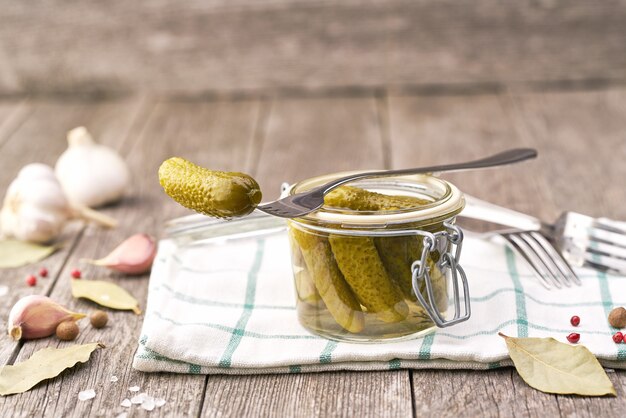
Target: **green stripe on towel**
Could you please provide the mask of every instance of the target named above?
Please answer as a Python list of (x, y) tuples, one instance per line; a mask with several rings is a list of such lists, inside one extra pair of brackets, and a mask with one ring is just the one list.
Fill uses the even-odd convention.
[(238, 333), (246, 337), (262, 339), (282, 339), (287, 340), (298, 339), (321, 340), (323, 338), (313, 335), (298, 335), (276, 334), (263, 334), (231, 327), (216, 323), (202, 322), (180, 322), (164, 316), (158, 312), (153, 312), (146, 317), (155, 317), (161, 320), (180, 326), (198, 326), (210, 328), (233, 334)]
[(432, 333), (424, 337), (421, 347), (420, 347), (418, 359), (421, 360), (429, 360), (431, 357), (431, 349), (434, 339), (435, 335), (436, 334)]
[[(604, 310), (607, 317), (613, 307), (613, 301), (612, 303), (611, 293), (608, 284), (606, 272), (598, 271), (597, 275), (600, 288), (601, 297), (604, 302)], [(626, 360), (626, 347), (622, 344), (614, 344), (617, 348), (617, 360)], [(610, 326), (611, 333), (614, 333), (618, 331), (618, 329)]]
[[(166, 284), (162, 284), (160, 287), (155, 289), (155, 291), (160, 291), (165, 290), (172, 294), (175, 300), (176, 299), (187, 303), (205, 306), (218, 307), (241, 308), (245, 308), (247, 305), (240, 303), (236, 303), (222, 302), (198, 297), (184, 294), (180, 292), (176, 291)], [(256, 309), (265, 309), (288, 310), (294, 310), (296, 309), (295, 305), (291, 306), (271, 305), (265, 305), (262, 304), (253, 306)]]
[(389, 369), (392, 370), (397, 370), (401, 368), (401, 360), (397, 358), (389, 361)]
[(337, 347), (338, 343), (334, 341), (328, 341), (328, 342), (322, 351), (322, 352), (319, 357), (319, 360), (321, 364), (327, 364), (332, 363), (332, 353), (335, 349)]
[(301, 373), (301, 365), (293, 365), (289, 366), (289, 373), (296, 374)]
[(515, 290), (516, 310), (518, 330), (518, 337), (528, 337), (528, 321), (526, 309), (525, 296), (516, 265), (516, 257), (512, 250), (507, 246), (505, 246), (505, 251), (508, 271), (513, 283)]
[(232, 357), (240, 342), (245, 332), (245, 328), (252, 313), (256, 291), (256, 286), (258, 274), (262, 263), (265, 245), (265, 240), (261, 239), (257, 241), (257, 249), (254, 261), (248, 275), (248, 280), (246, 289), (244, 309), (229, 342), (225, 352), (222, 357), (219, 363), (219, 367), (229, 368), (231, 365)]

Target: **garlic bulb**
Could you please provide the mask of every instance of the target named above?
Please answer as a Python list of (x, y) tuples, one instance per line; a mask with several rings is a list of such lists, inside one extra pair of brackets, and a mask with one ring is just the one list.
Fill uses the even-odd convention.
[(68, 210), (68, 202), (57, 180), (51, 167), (44, 164), (34, 163), (23, 167), (14, 181), (9, 185), (0, 214), (0, 229), (3, 235), (14, 237), (20, 240), (41, 243), (49, 241), (59, 235), (70, 214)]
[(53, 240), (60, 234), (68, 219), (75, 218), (81, 218), (94, 221), (108, 227), (115, 227), (116, 221), (106, 216), (86, 208), (75, 207), (70, 204), (63, 191), (51, 167), (41, 163), (33, 163), (23, 167), (18, 175), (8, 187), (0, 214), (0, 231), (1, 235), (15, 238), (24, 241), (43, 243)]
[(112, 149), (106, 146), (96, 143), (84, 127), (79, 127), (70, 131), (67, 136), (69, 147), (59, 158), (55, 167), (56, 174), (67, 196), (71, 202), (88, 207), (96, 207), (119, 200), (128, 186), (129, 178), (129, 170), (123, 159)]

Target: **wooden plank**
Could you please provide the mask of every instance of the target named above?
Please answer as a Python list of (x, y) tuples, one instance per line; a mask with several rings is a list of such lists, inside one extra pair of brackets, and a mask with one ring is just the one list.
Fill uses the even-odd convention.
[[(42, 162), (53, 166), (58, 156), (68, 147), (65, 137), (67, 131), (79, 125), (85, 125), (101, 143), (119, 147), (126, 138), (130, 128), (140, 110), (141, 102), (135, 99), (103, 104), (86, 104), (81, 102), (63, 103), (36, 102), (32, 104), (29, 116), (14, 133), (4, 140), (0, 137), (0, 150), (3, 168), (0, 172), (0, 189), (3, 193), (23, 165), (34, 162)], [(4, 321), (13, 305), (19, 298), (31, 294), (48, 294), (53, 286), (81, 228), (80, 224), (72, 223), (68, 227), (59, 241), (65, 243), (62, 249), (47, 259), (39, 263), (19, 268), (0, 270), (0, 284), (8, 289), (5, 295), (0, 297), (0, 316)], [(15, 352), (16, 346), (3, 331), (0, 335), (0, 365), (7, 362)], [(28, 287), (24, 282), (24, 278), (29, 274), (37, 273), (41, 265), (49, 269), (49, 279), (40, 279), (36, 287)], [(17, 120), (10, 123), (18, 124)]]
[(548, 395), (535, 390), (526, 385), (512, 368), (507, 368), (489, 371), (458, 371), (436, 370), (417, 370), (412, 373), (416, 415), (421, 416), (452, 417), (464, 416), (473, 417), (502, 417), (515, 416), (534, 417), (559, 416), (558, 402), (553, 395)]
[(60, 0), (47, 0), (34, 9), (21, 2), (5, 2), (0, 22), (0, 93), (13, 94), (22, 92), (47, 93), (79, 93), (155, 91), (177, 94), (218, 94), (305, 90), (357, 91), (378, 86), (392, 86), (398, 89), (417, 87), (436, 91), (446, 84), (463, 89), (464, 84), (493, 89), (504, 83), (543, 84), (586, 80), (595, 85), (613, 81), (624, 82), (626, 62), (626, 9), (624, 0), (593, 2), (585, 0), (556, 0), (548, 2), (482, 0), (478, 1), (426, 0), (417, 2), (352, 0), (347, 2), (313, 0), (184, 2), (165, 0), (156, 3), (115, 1), (70, 5)]
[[(254, 172), (267, 196), (277, 195), (276, 191), (282, 181), (294, 181), (329, 172), (384, 166), (375, 99), (338, 99), (284, 100), (273, 104), (263, 142), (258, 169)], [(411, 414), (410, 388), (407, 371), (384, 372), (333, 372), (317, 374), (258, 376), (209, 376), (202, 414), (213, 416), (382, 416), (407, 416)]]
[(333, 372), (293, 375), (276, 375), (209, 377), (205, 405), (202, 416), (252, 416), (275, 417), (298, 416), (324, 416), (399, 417), (411, 415), (410, 390), (406, 370), (396, 372)]
[[(80, 258), (99, 258), (129, 235), (140, 231), (159, 236), (164, 220), (189, 213), (166, 196), (158, 185), (157, 170), (163, 160), (174, 155), (186, 157), (204, 165), (226, 169), (241, 169), (240, 161), (244, 161), (251, 144), (259, 103), (242, 101), (234, 103), (190, 104), (159, 104), (151, 115), (145, 128), (135, 137), (127, 159), (134, 179), (130, 192), (131, 198), (109, 210), (120, 222), (120, 226), (112, 231), (88, 229), (66, 264), (51, 296), (78, 311), (90, 312), (97, 307), (88, 301), (72, 299), (69, 272), (76, 266), (80, 266), (85, 277), (105, 277), (129, 290), (145, 310), (148, 282), (147, 275), (130, 278), (108, 272), (101, 268), (81, 265)], [(5, 399), (1, 407), (21, 411), (43, 411), (50, 416), (69, 416), (114, 415), (127, 410), (119, 405), (123, 399), (132, 396), (127, 387), (138, 384), (143, 392), (165, 398), (168, 402), (165, 406), (150, 413), (151, 416), (196, 415), (199, 411), (206, 377), (197, 375), (149, 374), (131, 370), (132, 358), (136, 349), (143, 317), (127, 312), (109, 311), (110, 325), (102, 330), (94, 330), (85, 320), (81, 325), (82, 331), (76, 342), (102, 341), (109, 347), (94, 354), (89, 364), (77, 367), (64, 373), (64, 377), (40, 386), (27, 393)], [(20, 351), (17, 361), (26, 360), (34, 351), (49, 345), (67, 346), (53, 339), (29, 342)], [(89, 402), (77, 402), (77, 392), (90, 388), (96, 389), (97, 397)], [(109, 382), (112, 375), (118, 376), (119, 382)]]

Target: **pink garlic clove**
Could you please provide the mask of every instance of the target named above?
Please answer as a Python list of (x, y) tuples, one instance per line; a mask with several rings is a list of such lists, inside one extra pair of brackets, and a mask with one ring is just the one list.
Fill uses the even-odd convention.
[(145, 273), (150, 270), (153, 261), (156, 255), (157, 248), (155, 240), (147, 234), (135, 234), (124, 241), (120, 244), (108, 255), (101, 259), (95, 260), (84, 259), (83, 261), (96, 265), (106, 267), (113, 270), (132, 275), (137, 275)]
[(73, 312), (67, 309), (46, 296), (35, 295), (31, 295), (22, 298), (14, 305), (9, 314), (8, 329), (8, 333), (13, 340), (42, 338), (54, 334), (58, 324), (67, 320), (78, 320), (86, 316), (84, 314)]

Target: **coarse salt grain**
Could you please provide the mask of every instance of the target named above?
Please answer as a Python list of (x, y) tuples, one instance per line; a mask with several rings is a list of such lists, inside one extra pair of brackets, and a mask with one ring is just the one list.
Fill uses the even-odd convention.
[(91, 399), (95, 397), (95, 390), (91, 389), (87, 390), (79, 392), (78, 396), (79, 400), (83, 401)]
[(130, 399), (126, 398), (120, 403), (121, 406), (126, 407), (131, 407), (132, 404)]
[(124, 412), (120, 413), (120, 414), (115, 417), (117, 418), (126, 418), (128, 417), (128, 413), (127, 412)]
[(0, 286), (0, 296), (4, 296), (4, 295), (8, 294), (9, 290), (10, 289), (6, 286)]
[(139, 404), (143, 403), (145, 399), (149, 397), (146, 393), (142, 393), (140, 394), (135, 396), (131, 398), (131, 402), (134, 404)]
[(148, 411), (152, 411), (155, 407), (155, 401), (153, 397), (149, 397), (149, 396), (145, 399), (144, 399), (141, 405), (142, 408)]
[(155, 400), (155, 404), (157, 407), (161, 407), (161, 406), (165, 405), (166, 401), (165, 399), (161, 398), (156, 398)]
[(139, 386), (131, 386), (133, 387), (129, 387), (128, 390), (132, 392), (137, 392), (141, 389), (140, 388)]
[(111, 382), (117, 382), (118, 380), (117, 376), (111, 376), (110, 381)]

